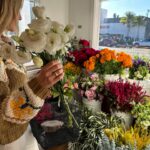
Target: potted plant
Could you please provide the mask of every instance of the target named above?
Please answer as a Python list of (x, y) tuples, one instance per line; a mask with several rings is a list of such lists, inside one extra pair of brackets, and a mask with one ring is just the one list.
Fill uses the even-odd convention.
[(129, 70), (129, 77), (130, 79), (143, 80), (149, 80), (150, 78), (150, 70), (149, 65), (150, 67), (149, 60), (146, 59), (141, 57), (142, 58), (138, 57), (135, 57), (133, 61), (133, 65)]
[(133, 114), (136, 118), (136, 124), (137, 126), (141, 126), (146, 129), (149, 127), (150, 127), (150, 102), (146, 102), (148, 103), (141, 103), (135, 104), (132, 111), (132, 116)]
[(133, 102), (136, 103), (136, 104), (144, 101), (144, 97), (146, 92), (144, 91), (143, 91), (142, 87), (135, 83), (131, 83), (127, 81), (119, 80), (115, 81), (110, 81), (105, 84), (105, 88), (104, 92), (107, 99), (104, 99), (104, 101), (106, 100), (109, 105), (109, 108), (111, 108), (111, 111), (112, 115), (116, 115), (123, 118), (125, 123), (125, 127), (128, 128), (132, 125), (133, 119), (132, 114), (131, 116), (131, 111), (133, 108)]
[[(120, 150), (145, 150), (149, 150), (150, 146), (150, 136), (148, 132), (149, 131), (141, 128), (134, 127), (128, 130), (124, 130), (123, 128), (114, 127), (116, 128), (112, 128), (106, 129), (104, 130), (106, 135), (107, 135), (110, 141), (114, 141), (120, 148)], [(114, 150), (116, 150), (115, 148)], [(122, 146), (122, 149), (121, 148)]]
[(92, 110), (93, 113), (97, 112), (101, 110), (101, 104), (103, 97), (100, 93), (101, 90), (102, 92), (103, 84), (103, 80), (97, 75), (99, 74), (93, 74), (89, 75), (84, 75), (82, 78), (81, 76), (78, 82), (79, 86), (79, 91), (81, 95), (83, 104), (88, 108)]
[(118, 117), (112, 116), (108, 116), (105, 114), (101, 112), (99, 112), (95, 114), (91, 113), (92, 112), (85, 108), (83, 108), (82, 110), (81, 117), (80, 130), (79, 134), (80, 133), (78, 138), (75, 142), (71, 143), (69, 150), (117, 150), (115, 143), (111, 142), (105, 134), (104, 131), (105, 128), (112, 128), (119, 127), (121, 123), (121, 121)]
[(100, 51), (99, 52), (99, 53), (94, 56), (90, 57), (87, 61), (84, 62), (84, 66), (88, 71), (95, 72), (101, 75), (105, 75), (106, 77), (106, 81), (107, 79), (111, 80), (115, 80), (119, 78), (122, 74), (124, 70), (131, 67), (132, 65), (132, 61), (131, 56), (123, 52), (119, 53), (116, 52), (112, 50), (106, 48)]
[(133, 65), (132, 68), (129, 69), (129, 81), (132, 82), (138, 82), (143, 88), (146, 92), (147, 95), (150, 95), (150, 63), (149, 63), (150, 61), (148, 59), (141, 57), (142, 58), (138, 57), (135, 57), (133, 61)]

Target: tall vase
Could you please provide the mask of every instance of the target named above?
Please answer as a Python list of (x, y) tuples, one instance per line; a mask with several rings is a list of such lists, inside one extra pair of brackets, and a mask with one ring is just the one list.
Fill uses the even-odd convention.
[(98, 100), (88, 100), (87, 98), (83, 98), (82, 100), (84, 105), (90, 110), (94, 113), (101, 111), (101, 102)]
[(104, 76), (104, 79), (107, 81), (114, 81), (119, 79), (119, 74), (108, 74)]
[(133, 117), (131, 114), (132, 113), (120, 111), (114, 110), (113, 112), (112, 110), (112, 115), (119, 117), (123, 120), (124, 125), (126, 129), (128, 129), (132, 126), (134, 118)]

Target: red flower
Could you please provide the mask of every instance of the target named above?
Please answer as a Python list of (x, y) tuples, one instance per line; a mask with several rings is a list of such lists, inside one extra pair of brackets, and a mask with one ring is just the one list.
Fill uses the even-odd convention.
[(50, 104), (46, 103), (45, 103), (42, 108), (39, 112), (35, 118), (35, 120), (36, 120), (40, 123), (41, 123), (47, 120), (51, 120), (52, 119), (54, 114), (53, 114), (52, 110), (52, 106)]
[(143, 102), (143, 97), (145, 96), (146, 92), (144, 91), (143, 90), (141, 86), (138, 85), (140, 84), (133, 83), (127, 82), (129, 81), (124, 82), (121, 80), (117, 80), (119, 81), (110, 81), (105, 85), (107, 90), (108, 90), (113, 97), (113, 106), (119, 109), (124, 110), (131, 110), (132, 106), (132, 102), (139, 103), (139, 102)]
[(73, 62), (77, 65), (82, 66), (84, 62), (88, 60), (91, 56), (94, 56), (99, 52), (92, 48), (83, 48), (79, 50), (75, 50), (72, 52), (70, 52), (69, 56), (72, 57), (73, 55), (74, 59), (75, 60), (72, 59)]
[(90, 47), (90, 45), (89, 41), (82, 39), (79, 41), (79, 45), (80, 44), (84, 47)]

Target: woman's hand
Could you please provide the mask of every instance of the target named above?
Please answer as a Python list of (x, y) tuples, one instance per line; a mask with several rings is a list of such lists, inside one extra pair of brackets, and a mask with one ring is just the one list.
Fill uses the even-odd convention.
[(48, 88), (53, 86), (54, 85), (59, 81), (62, 79), (63, 79), (64, 75), (63, 67), (61, 63), (59, 61), (55, 60), (56, 61), (52, 61), (43, 67), (40, 72), (38, 76), (37, 75), (37, 79), (39, 83), (41, 86), (46, 88), (47, 86)]

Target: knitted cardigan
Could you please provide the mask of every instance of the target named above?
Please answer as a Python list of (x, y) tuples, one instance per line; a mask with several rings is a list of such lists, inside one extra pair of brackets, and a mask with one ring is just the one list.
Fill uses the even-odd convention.
[(4, 145), (12, 142), (16, 140), (21, 136), (22, 136), (26, 129), (28, 125), (28, 122), (34, 117), (35, 117), (44, 103), (45, 96), (47, 95), (48, 89), (44, 88), (41, 87), (36, 78), (34, 78), (30, 81), (28, 80), (26, 72), (24, 68), (19, 65), (18, 65), (11, 60), (7, 60), (3, 61), (3, 58), (0, 57), (0, 144)]

